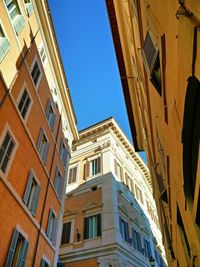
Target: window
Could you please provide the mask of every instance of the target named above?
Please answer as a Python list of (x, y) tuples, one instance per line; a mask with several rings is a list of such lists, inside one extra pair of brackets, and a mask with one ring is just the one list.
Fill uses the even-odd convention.
[(130, 184), (129, 186), (130, 178), (126, 172), (125, 174), (125, 181), (126, 185), (130, 190)]
[(55, 215), (52, 209), (50, 209), (50, 211), (48, 219), (47, 229), (46, 233), (49, 238), (53, 244), (55, 242), (56, 230), (57, 220)]
[(50, 127), (51, 129), (52, 131), (53, 129), (56, 117), (55, 113), (54, 113), (52, 105), (52, 101), (49, 99), (47, 103), (46, 109), (45, 113)]
[(74, 167), (69, 170), (69, 174), (68, 183), (69, 184), (76, 182), (77, 176), (77, 167), (78, 166)]
[(5, 35), (2, 27), (0, 23), (0, 62), (2, 61), (8, 50), (10, 46), (10, 45), (6, 36)]
[(129, 234), (129, 230), (128, 223), (120, 217), (119, 216), (119, 221), (120, 231), (122, 239), (128, 242), (130, 242)]
[(94, 238), (100, 236), (101, 236), (101, 214), (99, 214), (94, 216), (88, 217), (87, 216), (84, 220), (84, 239), (89, 239)]
[(6, 135), (0, 148), (0, 168), (3, 172), (4, 174), (6, 171), (6, 169), (8, 165), (9, 161), (11, 158), (11, 157), (15, 144), (12, 138), (11, 137), (10, 133), (7, 131)]
[(50, 265), (47, 261), (46, 259), (42, 258), (41, 260), (40, 267), (50, 267)]
[(122, 182), (123, 180), (123, 173), (122, 168), (118, 162), (117, 163), (116, 158), (114, 162), (115, 168), (115, 174)]
[(17, 229), (14, 229), (14, 230), (8, 253), (8, 255), (4, 266), (6, 267), (15, 266), (24, 266), (26, 261), (26, 257), (28, 249), (29, 243)]
[(42, 128), (41, 128), (37, 144), (37, 148), (43, 162), (44, 163), (46, 163), (47, 157), (48, 156), (49, 144), (46, 137), (44, 133), (44, 129)]
[(21, 31), (25, 24), (25, 21), (22, 15), (19, 7), (18, 2), (17, 0), (5, 0), (5, 2), (10, 18), (12, 22), (12, 24), (15, 30), (16, 34), (19, 34), (20, 30)]
[(62, 233), (61, 244), (66, 244), (70, 243), (71, 226), (71, 222), (66, 222), (68, 223), (64, 223), (63, 226)]
[(161, 73), (160, 62), (159, 53), (158, 49), (154, 43), (153, 39), (150, 32), (148, 30), (147, 32), (144, 43), (143, 50), (142, 49), (143, 53), (144, 63), (146, 69), (150, 77), (150, 80), (157, 91), (161, 96)]
[(150, 242), (144, 238), (144, 255), (148, 258), (150, 258), (152, 256), (151, 251), (151, 249)]
[(25, 8), (28, 16), (30, 16), (32, 14), (33, 10), (33, 8), (31, 0), (24, 0)]
[(40, 50), (40, 55), (42, 63), (44, 64), (46, 59), (46, 54), (44, 48), (44, 46), (42, 46)]
[(136, 231), (136, 230), (132, 228), (132, 232), (133, 244), (134, 248), (139, 251), (142, 252), (142, 248), (141, 241), (140, 233)]
[(31, 75), (34, 85), (37, 87), (39, 83), (41, 77), (41, 73), (37, 60), (36, 60), (31, 71)]
[(54, 186), (57, 193), (60, 199), (62, 197), (63, 185), (63, 178), (58, 168), (59, 167), (56, 167), (56, 171), (54, 181)]
[(66, 166), (67, 162), (67, 150), (63, 139), (61, 140), (60, 151), (60, 157), (64, 166)]
[(22, 96), (18, 105), (18, 108), (23, 118), (25, 119), (25, 117), (27, 113), (29, 106), (31, 102), (31, 100), (28, 93), (26, 87), (22, 95)]
[(136, 196), (137, 200), (138, 200), (143, 204), (144, 204), (143, 197), (142, 193), (140, 189), (136, 184), (135, 186)]
[(27, 182), (27, 183), (24, 194), (23, 199), (24, 202), (28, 208), (34, 216), (36, 215), (37, 205), (38, 207), (38, 202), (40, 191), (40, 187), (36, 181), (35, 177), (34, 177), (32, 172), (30, 170), (29, 176)]
[(91, 160), (90, 165), (91, 169), (90, 174), (91, 172), (91, 176), (93, 176), (99, 173), (100, 173), (101, 169), (101, 158), (100, 157), (93, 160)]

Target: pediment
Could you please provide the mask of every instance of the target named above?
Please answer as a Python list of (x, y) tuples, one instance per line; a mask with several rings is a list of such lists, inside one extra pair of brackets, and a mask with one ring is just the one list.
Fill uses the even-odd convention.
[(83, 211), (89, 211), (87, 210), (102, 208), (103, 204), (102, 202), (90, 202), (88, 203), (84, 206)]
[(65, 210), (64, 215), (64, 217), (72, 217), (76, 215), (78, 213), (76, 211), (70, 210)]

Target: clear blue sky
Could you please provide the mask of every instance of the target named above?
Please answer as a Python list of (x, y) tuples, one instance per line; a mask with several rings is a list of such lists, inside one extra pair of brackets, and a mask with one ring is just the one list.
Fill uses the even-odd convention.
[(129, 139), (132, 142), (128, 119), (122, 89), (110, 27), (105, 2), (105, 0), (49, 0), (51, 12), (64, 66), (69, 87), (71, 94), (74, 107), (77, 118), (78, 128), (80, 130), (107, 118), (113, 115)]

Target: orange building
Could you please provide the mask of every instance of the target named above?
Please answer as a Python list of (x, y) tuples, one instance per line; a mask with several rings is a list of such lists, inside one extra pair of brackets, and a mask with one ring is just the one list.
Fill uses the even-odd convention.
[(198, 57), (200, 50), (200, 36), (199, 32), (200, 18), (200, 5), (198, 0), (179, 0), (175, 1), (155, 0), (106, 0), (107, 7), (119, 68), (128, 113), (136, 151), (145, 150), (147, 155), (158, 212), (169, 266), (194, 267), (200, 266), (200, 156), (199, 150), (200, 130), (200, 62)]
[(66, 181), (72, 141), (78, 138), (76, 126), (76, 120), (70, 98), (68, 86), (65, 77), (53, 27), (47, 2), (43, 1), (4, 0), (0, 2), (0, 204), (0, 229), (1, 243), (0, 266), (55, 266), (58, 259), (58, 250), (60, 243)]

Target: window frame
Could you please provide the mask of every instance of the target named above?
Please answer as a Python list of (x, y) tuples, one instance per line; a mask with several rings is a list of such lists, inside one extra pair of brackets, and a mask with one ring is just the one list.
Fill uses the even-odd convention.
[[(17, 104), (17, 108), (19, 112), (21, 117), (22, 117), (23, 121), (25, 121), (25, 123), (28, 119), (31, 109), (33, 105), (33, 100), (32, 98), (26, 82), (25, 81), (21, 89), (16, 102)], [(20, 110), (19, 109), (19, 105), (22, 97), (25, 90), (26, 90), (30, 99), (30, 102), (26, 113), (24, 119), (23, 117)]]
[[(2, 61), (3, 61), (10, 49), (10, 42), (8, 36), (6, 32), (3, 24), (0, 18), (0, 26), (2, 30), (4, 37), (0, 37), (0, 38), (5, 39), (3, 38), (7, 39), (5, 40), (2, 42), (6, 43), (4, 42), (7, 40), (7, 41), (9, 45), (7, 49), (4, 53), (2, 57), (1, 59), (0, 57), (0, 65)], [(3, 50), (2, 46), (1, 44), (0, 48)]]
[[(38, 59), (37, 55), (36, 55), (33, 60), (31, 66), (29, 70), (30, 76), (33, 84), (37, 91), (38, 89), (38, 88), (40, 84), (42, 77), (43, 73), (42, 72), (42, 66), (41, 68), (40, 63)], [(37, 63), (40, 73), (40, 75), (38, 79), (36, 84), (35, 85), (34, 80), (32, 76), (32, 72), (34, 67), (36, 63)]]
[(6, 136), (6, 135), (8, 131), (10, 135), (15, 144), (14, 147), (13, 151), (12, 151), (8, 162), (5, 169), (5, 171), (4, 173), (0, 167), (0, 171), (4, 176), (8, 175), (10, 169), (12, 164), (15, 157), (15, 155), (19, 145), (18, 141), (15, 136), (12, 130), (11, 129), (10, 125), (6, 122), (5, 126), (0, 138), (0, 149)]
[(130, 238), (129, 225), (127, 219), (123, 218), (125, 217), (121, 215), (123, 214), (119, 214), (119, 227), (120, 233), (122, 240), (130, 244)]
[[(50, 208), (48, 217), (46, 230), (46, 234), (48, 238), (51, 242), (54, 246), (56, 242), (57, 227), (58, 225), (57, 215), (54, 210), (53, 208)], [(51, 224), (52, 219), (53, 221)], [(52, 217), (53, 215), (53, 219)]]
[[(78, 163), (77, 165), (73, 165), (69, 167), (69, 173), (67, 181), (68, 186), (69, 185), (77, 183), (78, 179), (78, 175), (79, 171), (78, 173), (79, 168), (78, 167)], [(76, 170), (75, 174), (76, 172), (75, 179), (76, 180), (70, 179), (70, 174), (71, 170), (74, 170), (72, 169), (76, 169)]]
[[(72, 226), (73, 228), (72, 222), (70, 219), (69, 221), (63, 222), (63, 225), (61, 237), (61, 246), (64, 245), (70, 245), (68, 244), (72, 243), (71, 237), (72, 233)], [(67, 232), (68, 232), (66, 228), (66, 235), (64, 238), (64, 232), (63, 234), (64, 228), (64, 223), (65, 225), (70, 224), (69, 237), (68, 235), (67, 241), (69, 242), (63, 242), (66, 241)]]
[[(84, 230), (83, 239), (86, 240), (90, 240), (98, 238), (101, 238), (102, 236), (102, 214), (100, 212), (93, 214), (89, 214), (85, 215), (84, 220)], [(96, 228), (95, 226), (96, 235), (94, 235), (94, 231), (93, 229), (92, 237), (90, 237), (90, 230), (89, 225), (90, 227), (90, 223), (89, 219), (91, 218), (95, 218), (94, 217), (98, 218), (96, 220)], [(94, 220), (92, 223), (94, 227)], [(87, 221), (88, 219), (88, 223)]]

